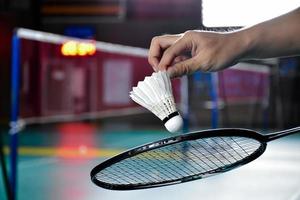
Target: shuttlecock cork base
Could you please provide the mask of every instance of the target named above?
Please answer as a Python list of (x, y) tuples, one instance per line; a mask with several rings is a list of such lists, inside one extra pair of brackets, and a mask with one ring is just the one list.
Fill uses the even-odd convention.
[(162, 120), (163, 121), (165, 126), (168, 131), (174, 133), (179, 132), (182, 128), (183, 124), (183, 120), (179, 113), (180, 112), (175, 112), (169, 115), (169, 116)]
[(177, 110), (172, 91), (171, 81), (166, 71), (162, 71), (158, 72), (155, 72), (150, 76), (145, 77), (144, 81), (140, 81), (136, 87), (133, 87), (132, 91), (130, 92), (130, 96), (135, 102), (144, 107), (150, 111), (163, 121), (165, 126), (168, 131), (173, 132), (177, 132), (181, 130), (183, 123), (182, 118)]

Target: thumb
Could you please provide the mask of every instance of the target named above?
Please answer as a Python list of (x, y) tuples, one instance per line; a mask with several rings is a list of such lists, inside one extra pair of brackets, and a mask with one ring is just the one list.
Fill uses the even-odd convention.
[(188, 75), (194, 73), (197, 69), (198, 67), (195, 58), (191, 58), (177, 63), (172, 66), (171, 66), (167, 69), (168, 75), (169, 73), (170, 78), (180, 77), (184, 75)]

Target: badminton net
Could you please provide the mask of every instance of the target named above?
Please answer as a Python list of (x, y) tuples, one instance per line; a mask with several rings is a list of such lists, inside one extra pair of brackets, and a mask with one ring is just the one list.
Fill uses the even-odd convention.
[[(19, 119), (26, 124), (69, 121), (127, 115), (145, 112), (145, 110), (131, 101), (128, 95), (133, 86), (147, 75), (151, 74), (153, 70), (149, 65), (147, 59), (147, 50), (145, 49), (114, 44), (97, 41), (67, 37), (60, 35), (25, 29), (17, 29), (17, 35), (20, 40), (19, 50), (20, 74), (19, 100), (19, 108), (20, 110)], [(180, 80), (174, 80), (173, 83), (174, 94), (177, 102), (180, 103)]]

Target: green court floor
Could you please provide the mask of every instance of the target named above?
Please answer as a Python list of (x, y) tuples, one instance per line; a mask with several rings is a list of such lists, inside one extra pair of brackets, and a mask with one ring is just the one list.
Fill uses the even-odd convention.
[[(183, 199), (196, 200), (238, 200), (300, 200), (300, 134), (295, 135), (271, 142), (268, 146), (266, 151), (261, 157), (249, 164), (235, 170), (216, 176), (183, 184), (151, 189), (131, 191), (112, 191), (100, 188), (91, 182), (89, 176), (90, 170), (105, 159), (129, 148), (148, 142), (170, 136), (166, 131), (158, 129), (134, 130), (127, 127), (103, 127), (98, 125), (86, 123), (68, 123), (59, 125), (30, 127), (21, 132), (19, 136), (20, 141), (18, 175), (18, 200), (123, 200), (148, 200), (152, 199), (167, 200), (178, 200)], [(0, 184), (0, 199), (5, 199), (3, 183), (1, 179)]]

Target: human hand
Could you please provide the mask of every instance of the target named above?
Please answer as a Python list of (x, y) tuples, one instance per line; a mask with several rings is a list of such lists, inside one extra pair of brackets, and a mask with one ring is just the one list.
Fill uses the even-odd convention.
[(241, 38), (234, 33), (221, 33), (201, 31), (188, 31), (182, 34), (157, 36), (153, 38), (151, 42), (148, 59), (149, 62), (155, 71), (163, 70), (167, 70), (171, 78), (182, 76), (186, 74), (190, 74), (198, 70), (208, 72), (217, 71), (225, 68), (237, 63), (239, 58), (244, 50), (244, 44)]

